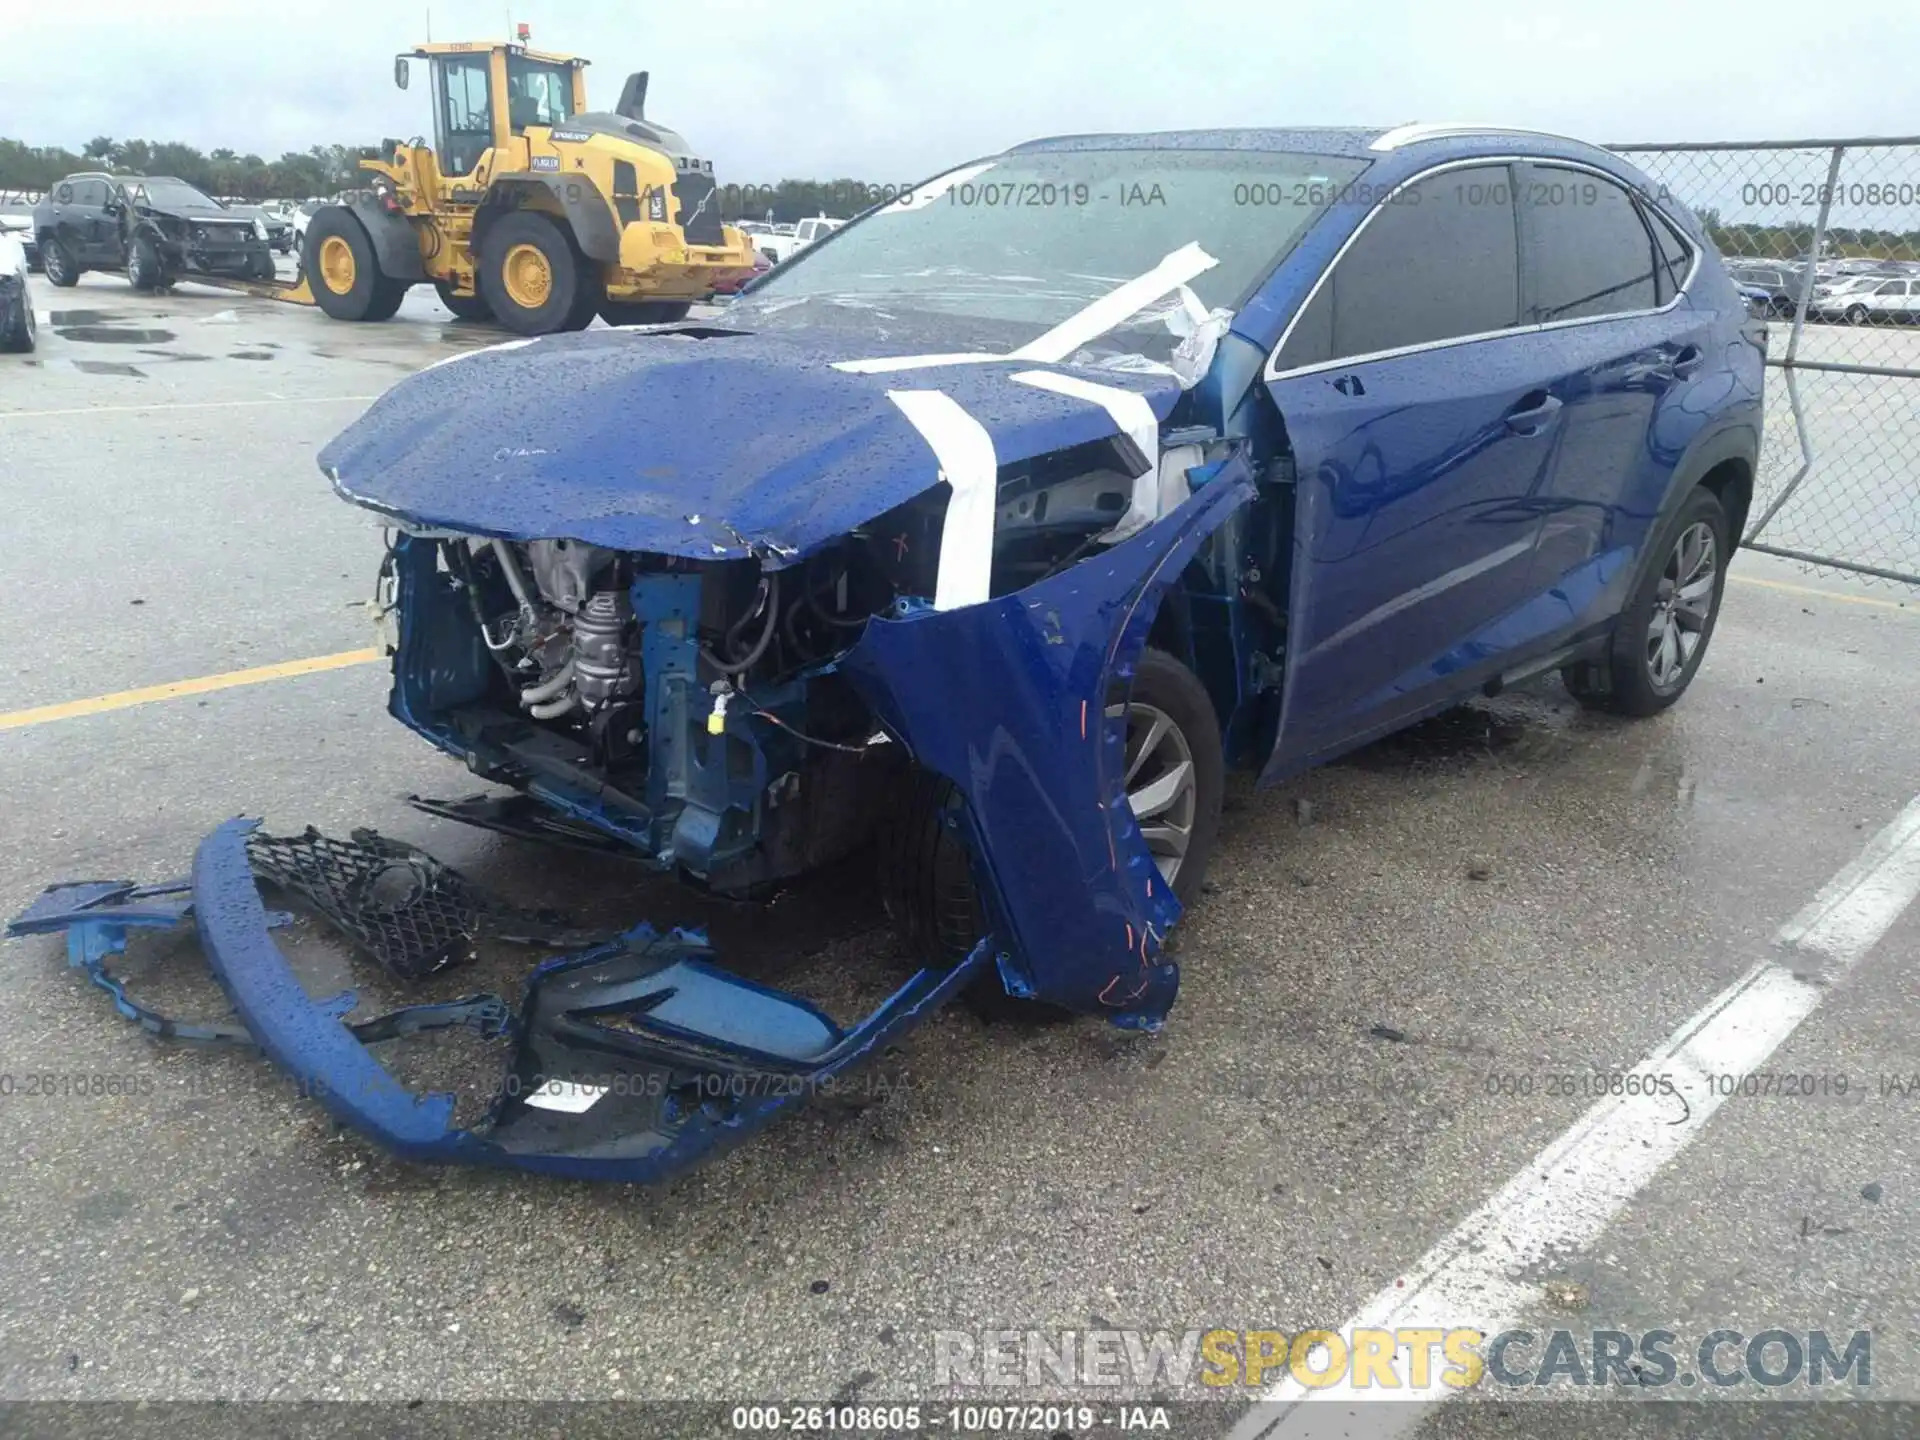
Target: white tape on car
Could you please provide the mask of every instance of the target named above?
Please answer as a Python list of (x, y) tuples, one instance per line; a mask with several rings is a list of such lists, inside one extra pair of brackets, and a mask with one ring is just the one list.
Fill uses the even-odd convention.
[(1086, 344), (1113, 329), (1146, 306), (1186, 284), (1219, 262), (1194, 241), (1166, 255), (1154, 268), (1121, 285), (1012, 353), (1016, 359), (1058, 364)]
[(943, 527), (933, 607), (941, 611), (978, 603), (989, 599), (997, 489), (997, 461), (991, 434), (952, 397), (936, 390), (889, 391), (888, 396), (930, 445), (951, 493)]
[(864, 374), (881, 374), (958, 365), (1013, 362), (1011, 355), (977, 352), (962, 352), (888, 357), (832, 362), (831, 368), (845, 373)]

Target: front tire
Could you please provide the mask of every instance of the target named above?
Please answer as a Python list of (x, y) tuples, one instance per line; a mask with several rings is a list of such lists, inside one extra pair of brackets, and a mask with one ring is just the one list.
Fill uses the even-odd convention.
[(498, 322), (521, 335), (539, 335), (582, 328), (591, 321), (600, 298), (589, 266), (568, 235), (553, 219), (539, 212), (520, 210), (504, 215), (488, 232), (482, 248), (478, 290)]
[(1655, 559), (1616, 620), (1607, 656), (1600, 661), (1571, 666), (1561, 673), (1569, 691), (1586, 707), (1632, 717), (1652, 716), (1671, 706), (1684, 694), (1703, 661), (1717, 620), (1732, 548), (1728, 517), (1715, 493), (1697, 486), (1664, 528), (1655, 544)]
[[(1158, 867), (1184, 908), (1198, 898), (1217, 835), (1224, 783), (1224, 760), (1218, 719), (1207, 691), (1192, 671), (1165, 650), (1147, 649), (1136, 668), (1131, 690), (1108, 705), (1108, 718), (1126, 717), (1125, 783), (1128, 799)], [(890, 832), (882, 836), (882, 888), (887, 907), (921, 964), (931, 968), (951, 969), (971, 951), (986, 927), (966, 844), (948, 822), (962, 801), (957, 789), (942, 777), (920, 773)], [(996, 969), (989, 969), (970, 983), (962, 999), (983, 1018), (1019, 1017), (1042, 1019), (1065, 1014), (1059, 1007), (1009, 996)]]
[(129, 282), (136, 291), (151, 293), (163, 289), (170, 282), (157, 247), (149, 236), (137, 236), (129, 247), (127, 270)]
[(82, 271), (64, 242), (56, 236), (49, 234), (42, 239), (39, 247), (43, 272), (51, 285), (62, 288), (70, 288), (76, 285)]
[(1856, 326), (1865, 325), (1869, 319), (1869, 313), (1865, 307), (1856, 305), (1848, 308), (1845, 313), (1845, 318), (1848, 324)]
[(318, 211), (310, 221), (302, 256), (302, 272), (320, 310), (336, 320), (376, 322), (391, 318), (403, 299), (409, 284), (386, 276), (380, 271), (372, 243), (361, 223), (344, 206)]
[(609, 326), (628, 326), (672, 323), (685, 319), (691, 309), (691, 302), (643, 301), (621, 301), (609, 299), (601, 301), (599, 313)]

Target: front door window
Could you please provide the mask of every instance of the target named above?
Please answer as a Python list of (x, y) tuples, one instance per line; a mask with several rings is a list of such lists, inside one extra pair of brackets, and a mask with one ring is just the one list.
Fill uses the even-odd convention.
[(469, 175), (492, 142), (489, 69), (487, 56), (446, 60), (440, 64), (440, 95), (438, 147), (440, 169), (447, 175)]

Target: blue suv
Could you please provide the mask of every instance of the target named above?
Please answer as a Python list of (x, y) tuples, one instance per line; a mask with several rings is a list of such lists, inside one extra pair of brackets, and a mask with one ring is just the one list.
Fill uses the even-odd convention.
[(741, 1136), (957, 994), (1159, 1026), (1179, 984), (1166, 942), (1208, 866), (1228, 764), (1276, 781), (1468, 697), (1553, 669), (1584, 704), (1643, 717), (1674, 703), (1703, 664), (1760, 453), (1764, 337), (1693, 215), (1614, 154), (1534, 132), (1409, 128), (1074, 136), (1035, 142), (958, 168), (883, 202), (759, 280), (713, 319), (524, 339), (452, 357), (397, 385), (319, 457), (338, 493), (393, 527), (380, 587), (394, 634), (392, 714), (501, 791), (422, 807), (522, 836), (625, 851), (716, 891), (750, 896), (870, 845), (921, 967), (857, 1024), (719, 968), (701, 935), (647, 930), (534, 969), (512, 1020), (513, 1082), (481, 1128), (452, 1129), (451, 1104), (408, 1097), (327, 1006), (290, 984), (247, 876), (244, 828), (222, 827), (196, 860), (193, 910), (211, 959), (253, 1036), (343, 1118), (415, 1158), (489, 1161), (578, 1174), (656, 1178)]

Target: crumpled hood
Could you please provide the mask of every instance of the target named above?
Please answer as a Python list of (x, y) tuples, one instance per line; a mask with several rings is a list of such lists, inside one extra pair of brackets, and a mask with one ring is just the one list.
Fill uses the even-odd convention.
[(512, 539), (567, 538), (615, 549), (711, 559), (757, 553), (776, 564), (836, 538), (939, 483), (941, 471), (928, 441), (888, 392), (942, 391), (985, 429), (999, 465), (1120, 433), (1108, 405), (1015, 380), (1037, 371), (1068, 375), (1144, 399), (1163, 422), (1183, 392), (1175, 376), (1005, 360), (861, 373), (834, 367), (888, 352), (858, 349), (859, 337), (839, 330), (775, 336), (690, 324), (656, 330), (612, 330), (517, 341), (452, 357), (399, 383), (321, 451), (318, 461), (345, 499), (409, 523)]

